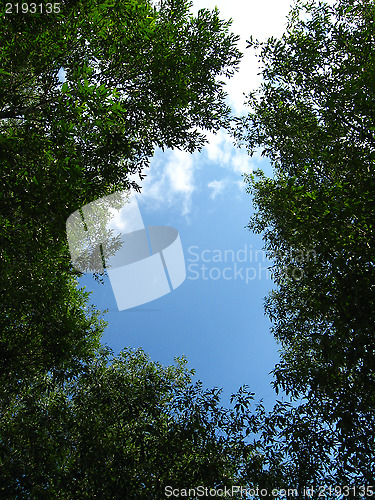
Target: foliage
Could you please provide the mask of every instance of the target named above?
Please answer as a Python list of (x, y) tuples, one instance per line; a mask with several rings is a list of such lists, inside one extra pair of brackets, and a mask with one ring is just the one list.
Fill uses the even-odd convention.
[(185, 358), (176, 359), (176, 364), (167, 368), (150, 361), (143, 351), (125, 350), (113, 359), (109, 351), (103, 351), (70, 382), (58, 387), (48, 377), (36, 379), (34, 384), (19, 397), (14, 397), (0, 420), (0, 453), (2, 468), (0, 488), (2, 498), (57, 498), (164, 499), (164, 488), (169, 485), (178, 488), (192, 488), (202, 485), (210, 488), (235, 485), (239, 482), (238, 472), (257, 452), (251, 443), (245, 443), (244, 438), (256, 424), (256, 418), (250, 414), (249, 408), (253, 395), (244, 388), (234, 398), (234, 409), (228, 410), (220, 406), (219, 389), (203, 390), (200, 383), (191, 384), (192, 371), (187, 370)]
[[(250, 114), (238, 120), (235, 134), (240, 143), (245, 143), (252, 154), (259, 146), (274, 166), (273, 178), (261, 174), (246, 177), (257, 210), (248, 227), (264, 235), (265, 247), (273, 261), (273, 272), (276, 288), (266, 300), (266, 310), (273, 323), (273, 333), (281, 345), (281, 360), (274, 370), (276, 390), (283, 390), (294, 398), (305, 398), (304, 406), (290, 412), (288, 418), (293, 420), (285, 447), (296, 446), (299, 450), (294, 460), (294, 478), (303, 477), (317, 484), (325, 478), (333, 484), (357, 484), (371, 480), (375, 476), (373, 418), (375, 406), (374, 337), (375, 315), (374, 220), (373, 213), (375, 186), (374, 165), (375, 157), (374, 112), (375, 67), (374, 40), (375, 2), (340, 0), (333, 8), (322, 2), (298, 2), (290, 14), (287, 31), (280, 40), (272, 38), (263, 44), (250, 40), (250, 45), (260, 50), (264, 81), (259, 90), (249, 95)], [(304, 422), (297, 416), (303, 413), (307, 416)]]

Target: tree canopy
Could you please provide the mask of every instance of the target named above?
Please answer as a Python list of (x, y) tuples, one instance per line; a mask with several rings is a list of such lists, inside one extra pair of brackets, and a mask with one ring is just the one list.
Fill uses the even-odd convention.
[[(186, 359), (176, 359), (176, 365), (165, 368), (151, 361), (145, 353), (128, 349), (115, 358), (109, 350), (103, 350), (71, 382), (58, 386), (47, 376), (22, 393), (21, 397), (13, 397), (2, 414), (0, 421), (0, 454), (2, 465), (0, 491), (3, 498), (58, 498), (163, 499), (166, 486), (183, 489), (201, 486), (210, 488), (237, 485), (241, 479), (241, 471), (255, 453), (255, 446), (244, 441), (245, 435), (256, 426), (256, 418), (250, 413), (250, 405), (253, 395), (244, 386), (235, 397), (234, 409), (228, 410), (219, 405), (219, 389), (205, 390), (200, 383), (191, 383), (192, 371), (186, 369)], [(258, 461), (254, 460), (254, 468), (258, 468)]]
[(272, 270), (276, 287), (266, 300), (266, 310), (273, 323), (273, 332), (281, 347), (281, 360), (274, 370), (276, 390), (283, 390), (303, 404), (288, 414), (295, 424), (289, 426), (288, 447), (295, 455), (293, 477), (300, 477), (301, 484), (363, 484), (374, 478), (374, 442), (375, 390), (374, 377), (375, 275), (374, 232), (375, 154), (374, 115), (375, 111), (374, 2), (339, 0), (334, 7), (322, 2), (297, 2), (290, 14), (286, 33), (279, 39), (270, 38), (265, 44), (250, 40), (249, 44), (259, 50), (264, 81), (259, 89), (249, 95), (250, 114), (237, 121), (236, 137), (252, 153), (259, 148), (272, 162), (273, 176), (268, 178), (260, 171), (246, 178), (256, 209), (248, 227), (264, 236), (265, 248), (273, 262)]

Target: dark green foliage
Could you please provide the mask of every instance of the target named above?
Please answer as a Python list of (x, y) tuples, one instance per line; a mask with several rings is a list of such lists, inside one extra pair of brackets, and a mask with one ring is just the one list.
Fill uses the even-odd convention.
[(290, 413), (293, 423), (305, 411), (305, 422), (293, 424), (287, 441), (298, 449), (294, 458), (295, 476), (321, 484), (326, 476), (335, 484), (361, 484), (374, 478), (375, 342), (375, 277), (374, 230), (375, 184), (374, 165), (375, 73), (374, 28), (375, 7), (373, 2), (341, 0), (333, 8), (321, 2), (298, 3), (290, 15), (287, 33), (279, 40), (271, 39), (265, 44), (249, 43), (261, 48), (264, 82), (259, 90), (248, 97), (253, 111), (238, 123), (237, 136), (252, 152), (259, 147), (270, 158), (274, 168), (274, 178), (248, 176), (249, 190), (254, 196), (256, 211), (249, 228), (264, 234), (265, 247), (272, 258), (276, 288), (266, 300), (266, 309), (273, 323), (273, 333), (282, 346), (280, 363), (275, 368), (275, 386), (296, 398), (306, 398), (306, 406)]
[(248, 411), (252, 396), (244, 387), (235, 398), (234, 410), (223, 409), (219, 403), (219, 390), (203, 390), (199, 383), (191, 384), (191, 372), (186, 369), (184, 359), (176, 359), (176, 365), (166, 368), (151, 362), (143, 352), (126, 350), (113, 359), (108, 352), (103, 352), (72, 381), (57, 389), (49, 377), (37, 380), (19, 397), (11, 399), (0, 421), (0, 454), (2, 466), (0, 493), (2, 498), (42, 498), (163, 499), (165, 485), (177, 488), (192, 488), (200, 485), (212, 488), (239, 484), (242, 467), (255, 454), (255, 447), (244, 442), (245, 431), (255, 429), (256, 420)]

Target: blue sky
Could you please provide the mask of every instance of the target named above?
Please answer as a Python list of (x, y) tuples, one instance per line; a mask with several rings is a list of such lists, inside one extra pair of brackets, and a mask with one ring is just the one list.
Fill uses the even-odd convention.
[[(172, 363), (174, 356), (186, 355), (191, 368), (195, 368), (197, 377), (208, 387), (223, 387), (226, 398), (242, 384), (248, 384), (258, 397), (264, 397), (266, 401), (273, 401), (273, 393), (269, 385), (271, 378), (269, 374), (277, 360), (277, 347), (269, 330), (269, 323), (263, 312), (263, 298), (272, 286), (267, 270), (268, 264), (264, 259), (261, 239), (245, 228), (252, 210), (250, 197), (245, 191), (243, 182), (240, 177), (241, 187), (237, 185), (213, 197), (208, 184), (218, 176), (218, 167), (207, 159), (207, 153), (199, 155), (202, 164), (195, 172), (194, 178), (197, 188), (192, 194), (190, 211), (186, 215), (183, 200), (174, 208), (166, 204), (152, 204), (151, 200), (138, 200), (145, 225), (169, 225), (176, 228), (179, 232), (184, 252), (187, 276), (183, 284), (172, 292), (154, 301), (119, 312), (108, 277), (102, 286), (87, 275), (81, 282), (93, 291), (92, 302), (102, 309), (110, 309), (104, 317), (109, 324), (103, 340), (117, 353), (125, 346), (141, 347), (155, 360), (167, 365)], [(228, 175), (222, 168), (222, 175)]]
[[(208, 146), (200, 153), (189, 154), (179, 151), (156, 152), (144, 184), (143, 194), (137, 198), (145, 226), (160, 225), (172, 226), (178, 230), (184, 252), (186, 268), (186, 280), (176, 290), (154, 301), (119, 312), (108, 277), (103, 285), (97, 283), (87, 274), (80, 282), (92, 291), (92, 302), (102, 309), (110, 309), (105, 318), (109, 324), (103, 339), (116, 353), (125, 347), (142, 347), (153, 359), (167, 365), (172, 363), (175, 356), (185, 355), (196, 374), (206, 387), (223, 387), (223, 402), (243, 384), (248, 384), (258, 400), (263, 398), (267, 406), (271, 406), (276, 397), (270, 385), (272, 378), (270, 373), (278, 359), (277, 346), (270, 332), (270, 323), (264, 315), (263, 299), (272, 287), (263, 253), (261, 237), (253, 234), (245, 227), (252, 213), (251, 196), (246, 193), (242, 174), (260, 167), (270, 173), (269, 162), (258, 155), (250, 159), (246, 153), (233, 147), (231, 139), (222, 132), (216, 135), (210, 134)], [(246, 38), (252, 33), (256, 37), (279, 36), (282, 32), (290, 1), (268, 0), (259, 5), (255, 2), (196, 0), (193, 11), (203, 7), (212, 8), (217, 5), (223, 18), (233, 17), (233, 31), (241, 36), (240, 48), (244, 50)], [(228, 86), (228, 102), (236, 113), (244, 113), (243, 94), (259, 84), (256, 56), (249, 53), (243, 60), (240, 71)]]

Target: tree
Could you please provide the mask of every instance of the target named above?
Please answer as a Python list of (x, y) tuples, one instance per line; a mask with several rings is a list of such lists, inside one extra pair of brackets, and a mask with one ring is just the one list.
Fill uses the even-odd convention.
[(115, 3), (108, 0), (60, 1), (61, 12), (6, 13), (4, 4), (0, 11), (1, 26), (0, 43), (0, 130), (2, 181), (1, 200), (1, 251), (0, 362), (6, 385), (44, 371), (53, 371), (58, 377), (74, 375), (98, 347), (103, 326), (96, 313), (84, 310), (87, 297), (76, 289), (76, 275), (70, 264), (65, 231), (65, 222), (69, 215), (86, 203), (124, 188), (138, 189), (136, 182), (129, 179), (131, 173), (142, 176), (155, 147), (177, 147), (192, 151), (205, 143), (202, 131), (218, 129), (229, 118), (222, 83), (217, 77), (233, 74), (241, 56), (235, 45), (236, 37), (229, 32), (229, 23), (220, 20), (218, 11), (201, 10), (195, 18), (189, 14), (189, 4), (182, 0), (166, 0), (159, 9), (147, 0), (121, 0)]
[[(297, 2), (290, 15), (286, 33), (278, 40), (272, 38), (263, 44), (250, 40), (249, 45), (260, 50), (264, 81), (259, 90), (250, 94), (248, 103), (253, 110), (244, 118), (238, 120), (235, 134), (240, 143), (245, 143), (252, 154), (259, 146), (274, 166), (274, 176), (268, 179), (262, 172), (246, 178), (257, 209), (248, 227), (264, 235), (265, 247), (273, 262), (273, 271), (276, 288), (266, 300), (266, 310), (273, 323), (273, 333), (281, 345), (281, 361), (274, 369), (276, 390), (282, 389), (294, 399), (304, 399), (299, 409), (290, 411), (287, 423), (293, 420), (287, 440), (289, 448), (295, 444), (295, 479), (302, 469), (303, 456), (310, 457), (303, 477), (315, 484), (369, 484), (374, 476), (375, 458), (374, 428), (375, 390), (374, 351), (375, 309), (374, 198), (375, 188), (374, 161), (375, 76), (374, 33), (375, 3), (356, 0), (339, 0), (333, 8), (323, 2)], [(303, 423), (297, 415), (305, 415)]]
[[(244, 438), (256, 425), (256, 417), (250, 413), (250, 405), (253, 395), (244, 386), (234, 398), (235, 404), (232, 410), (220, 407), (219, 389), (204, 390), (200, 383), (191, 384), (192, 371), (186, 369), (186, 359), (176, 359), (176, 365), (165, 368), (150, 361), (142, 350), (125, 350), (114, 358), (108, 350), (104, 350), (72, 380), (57, 388), (49, 376), (42, 378), (20, 397), (14, 397), (0, 418), (0, 458), (2, 466), (0, 489), (2, 498), (56, 498), (165, 499), (165, 486), (183, 489), (202, 487), (213, 488), (242, 484), (241, 473), (244, 466), (258, 468), (256, 448)], [(243, 498), (238, 493), (231, 498)]]

